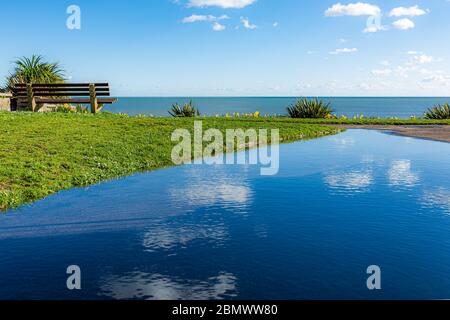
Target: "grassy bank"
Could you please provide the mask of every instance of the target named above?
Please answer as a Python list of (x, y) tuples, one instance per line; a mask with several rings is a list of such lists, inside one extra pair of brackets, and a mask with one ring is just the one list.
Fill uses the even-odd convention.
[(324, 124), (331, 125), (335, 124), (362, 125), (450, 125), (450, 120), (437, 120), (415, 119), (410, 119), (406, 120), (398, 119), (303, 119), (298, 121), (301, 123), (316, 124)]
[[(285, 117), (280, 117), (275, 119), (279, 120), (278, 121), (286, 123), (309, 124), (313, 124), (334, 125), (338, 124), (347, 125), (450, 125), (450, 119), (446, 120), (431, 120), (415, 118), (416, 119), (398, 119), (382, 118), (378, 119), (374, 118), (356, 118), (358, 119), (350, 118), (324, 119), (296, 119)], [(271, 121), (275, 118), (266, 118), (254, 119), (250, 118), (250, 121)], [(249, 118), (229, 118), (238, 121), (249, 121)]]
[[(172, 165), (171, 152), (174, 144), (171, 140), (171, 133), (178, 128), (185, 128), (193, 132), (193, 118), (163, 118), (131, 117), (108, 114), (93, 115), (89, 114), (37, 113), (18, 113), (0, 112), (0, 210), (11, 208), (40, 199), (61, 190), (88, 185), (137, 172), (152, 170)], [(214, 128), (221, 130), (237, 128), (264, 128), (268, 129), (279, 128), (282, 141), (290, 141), (312, 138), (337, 132), (335, 128), (320, 125), (306, 124), (278, 119), (247, 119), (203, 118), (203, 129)]]

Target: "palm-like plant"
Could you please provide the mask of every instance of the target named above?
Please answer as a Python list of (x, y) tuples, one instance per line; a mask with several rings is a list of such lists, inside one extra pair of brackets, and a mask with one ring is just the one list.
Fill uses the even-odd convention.
[(170, 111), (168, 111), (171, 116), (176, 117), (193, 117), (200, 116), (200, 113), (198, 109), (194, 106), (192, 101), (181, 106), (177, 103), (173, 105)]
[(437, 105), (432, 108), (431, 108), (426, 112), (424, 117), (427, 119), (450, 119), (450, 107), (448, 103), (443, 104), (445, 105)]
[(15, 84), (32, 83), (64, 83), (64, 70), (60, 67), (59, 63), (53, 63), (45, 62), (42, 56), (38, 55), (33, 55), (31, 58), (25, 57), (20, 58), (14, 62), (14, 70), (7, 79), (7, 83), (10, 88)]
[(299, 99), (296, 103), (292, 105), (287, 108), (288, 114), (291, 118), (324, 118), (332, 114), (333, 110), (330, 103), (327, 103), (322, 100), (317, 99), (312, 99), (302, 98), (304, 99)]

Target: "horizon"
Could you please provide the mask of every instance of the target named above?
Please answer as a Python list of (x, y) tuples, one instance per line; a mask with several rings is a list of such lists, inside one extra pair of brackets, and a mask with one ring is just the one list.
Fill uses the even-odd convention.
[(335, 95), (337, 96), (317, 95), (309, 95), (311, 96), (306, 95), (298, 96), (300, 95), (282, 96), (232, 96), (188, 96), (190, 95), (183, 96), (179, 95), (167, 96), (133, 96), (119, 95), (118, 98), (295, 98), (339, 98), (374, 98), (378, 99), (387, 98), (450, 98), (450, 96), (343, 96)]
[[(293, 0), (167, 0), (105, 3), (101, 1), (62, 1), (56, 4), (49, 0), (38, 2), (4, 3), (0, 15), (0, 26), (9, 31), (8, 39), (14, 40), (15, 47), (7, 46), (0, 52), (0, 77), (4, 79), (11, 70), (14, 58), (40, 53), (49, 61), (58, 61), (66, 71), (68, 82), (109, 82), (113, 95), (125, 97), (405, 97), (447, 97), (450, 90), (450, 44), (433, 35), (450, 33), (450, 25), (443, 23), (450, 12), (450, 0), (386, 1), (350, 1), (326, 0), (304, 3)], [(73, 5), (80, 10), (80, 29), (68, 27), (74, 14)], [(18, 10), (24, 18), (19, 26), (15, 24), (15, 17)]]

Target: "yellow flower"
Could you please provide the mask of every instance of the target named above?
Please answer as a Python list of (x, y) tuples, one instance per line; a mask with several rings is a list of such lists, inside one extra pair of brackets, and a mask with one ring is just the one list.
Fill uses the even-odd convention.
[(258, 111), (257, 111), (254, 113), (254, 117), (257, 118), (261, 117), (260, 116), (260, 112)]

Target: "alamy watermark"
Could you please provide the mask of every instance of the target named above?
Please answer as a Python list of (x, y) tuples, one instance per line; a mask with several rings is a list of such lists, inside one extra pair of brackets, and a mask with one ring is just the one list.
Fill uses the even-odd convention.
[(75, 265), (70, 265), (72, 266), (67, 267), (66, 273), (70, 275), (67, 279), (66, 283), (67, 289), (72, 290), (81, 290), (81, 270), (79, 266)]
[(381, 290), (381, 268), (376, 265), (372, 265), (367, 268), (367, 272), (370, 276), (368, 278), (366, 283), (369, 290)]
[(386, 30), (386, 27), (382, 25), (382, 17), (380, 13), (379, 14), (371, 16), (369, 16), (366, 23), (366, 27), (364, 30), (364, 32), (372, 33), (377, 32), (382, 30)]
[[(178, 143), (172, 150), (171, 156), (173, 163), (177, 165), (186, 164), (198, 164), (219, 165), (224, 164), (257, 165), (261, 165), (260, 173), (264, 176), (269, 176), (276, 175), (279, 170), (279, 146), (280, 140), (279, 133), (279, 129), (270, 129), (270, 140), (268, 129), (262, 129), (258, 130), (252, 129), (226, 129), (225, 140), (223, 133), (219, 129), (211, 128), (203, 132), (203, 121), (194, 121), (194, 138), (188, 129), (176, 129), (172, 134), (171, 140)], [(255, 147), (260, 147), (257, 151), (233, 153), (235, 151), (242, 151)]]
[(68, 5), (66, 12), (69, 16), (66, 21), (66, 27), (70, 30), (80, 30), (81, 28), (81, 10), (79, 6), (75, 5), (70, 5), (69, 7)]

